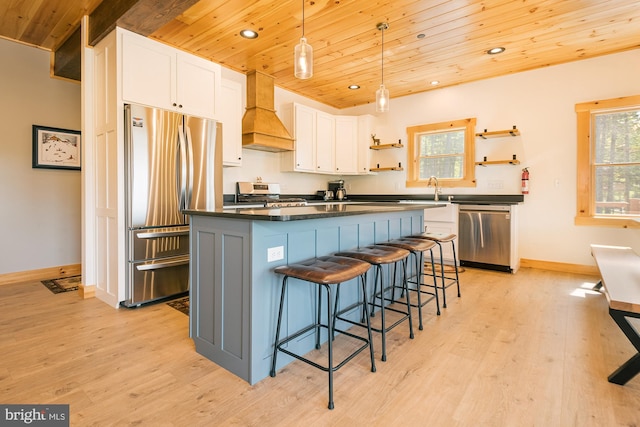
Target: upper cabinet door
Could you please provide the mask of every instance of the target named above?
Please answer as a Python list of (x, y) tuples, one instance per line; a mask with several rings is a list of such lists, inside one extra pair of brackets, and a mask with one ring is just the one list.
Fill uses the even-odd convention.
[(335, 116), (335, 172), (339, 174), (356, 174), (358, 167), (358, 116)]
[(120, 30), (122, 34), (122, 97), (124, 102), (136, 103), (205, 118), (216, 119), (219, 112), (217, 99), (220, 95), (221, 66), (214, 63), (178, 50), (131, 32)]
[(195, 115), (201, 117), (216, 118), (218, 114), (216, 102), (216, 99), (220, 92), (220, 66), (202, 58), (187, 54), (178, 52), (176, 66), (177, 73), (176, 86), (176, 94), (173, 106), (176, 107), (185, 114)]
[(333, 115), (318, 111), (316, 114), (316, 167), (317, 172), (333, 173), (335, 169), (335, 159), (334, 155), (335, 141), (335, 119)]
[(294, 109), (294, 120), (295, 150), (295, 161), (294, 170), (313, 172), (316, 170), (315, 148), (316, 144), (315, 135), (316, 129), (315, 110), (306, 106), (295, 104)]
[(225, 103), (225, 108), (220, 108), (219, 118), (223, 125), (223, 166), (242, 166), (242, 160), (242, 91), (241, 84), (224, 78), (221, 82), (221, 94), (220, 99)]
[(122, 97), (125, 102), (131, 102), (166, 109), (171, 108), (172, 102), (174, 98), (176, 73), (175, 68), (175, 53), (166, 47), (136, 34), (124, 33), (122, 41)]

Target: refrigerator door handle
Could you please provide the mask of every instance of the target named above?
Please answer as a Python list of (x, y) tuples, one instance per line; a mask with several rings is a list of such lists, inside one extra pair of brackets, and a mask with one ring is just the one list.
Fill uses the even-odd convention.
[(178, 147), (176, 161), (176, 167), (177, 171), (176, 178), (176, 183), (179, 196), (179, 210), (185, 209), (188, 206), (186, 201), (187, 187), (187, 150), (183, 126), (178, 126), (178, 139), (177, 143)]
[(185, 135), (187, 150), (187, 154), (188, 158), (187, 163), (187, 175), (185, 204), (185, 208), (192, 208), (192, 198), (194, 182), (194, 158), (193, 145), (191, 133), (191, 130), (187, 124), (185, 119), (184, 133)]

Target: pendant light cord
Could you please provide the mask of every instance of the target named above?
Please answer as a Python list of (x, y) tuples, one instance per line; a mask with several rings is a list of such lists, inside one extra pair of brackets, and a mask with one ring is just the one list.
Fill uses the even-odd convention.
[(304, 38), (305, 31), (304, 30), (304, 23), (305, 19), (304, 12), (304, 0), (302, 0), (302, 37)]
[(382, 33), (381, 53), (381, 84), (384, 85), (384, 31), (385, 29), (383, 24), (381, 31)]

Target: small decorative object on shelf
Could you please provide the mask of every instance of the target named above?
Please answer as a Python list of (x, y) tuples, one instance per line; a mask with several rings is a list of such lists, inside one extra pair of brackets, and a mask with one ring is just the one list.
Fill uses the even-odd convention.
[(479, 137), (483, 139), (494, 138), (504, 137), (509, 136), (515, 137), (520, 135), (520, 131), (519, 131), (514, 124), (512, 129), (495, 131), (488, 132), (486, 128), (482, 133), (476, 133), (476, 137)]
[(374, 134), (371, 135), (374, 145), (380, 145), (380, 140), (379, 138), (375, 138), (376, 135)]

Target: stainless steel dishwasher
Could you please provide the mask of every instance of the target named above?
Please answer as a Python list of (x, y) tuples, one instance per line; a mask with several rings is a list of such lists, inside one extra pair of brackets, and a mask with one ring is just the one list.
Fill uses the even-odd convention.
[(510, 205), (460, 205), (459, 212), (459, 257), (461, 266), (465, 266), (512, 272), (511, 263), (511, 250), (512, 238), (511, 233), (512, 229), (511, 225), (512, 217)]

